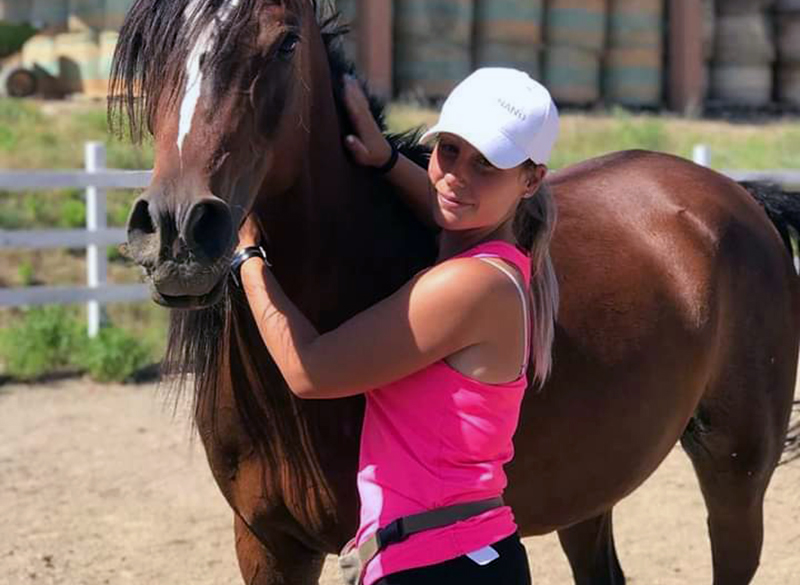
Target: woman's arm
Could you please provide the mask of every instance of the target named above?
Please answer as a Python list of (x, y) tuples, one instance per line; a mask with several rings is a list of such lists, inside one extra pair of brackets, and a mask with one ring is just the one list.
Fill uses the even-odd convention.
[(251, 258), (241, 268), (242, 281), (247, 298), (264, 342), (293, 393), (302, 398), (328, 399), (356, 395), (397, 380), (467, 347), (478, 345), (494, 334), (498, 320), (494, 308), (510, 305), (509, 289), (503, 276), (483, 262), (472, 259), (457, 259), (438, 265), (419, 275), (390, 297), (357, 315), (329, 333), (320, 334), (285, 294), (275, 278), (260, 258)]
[[(357, 135), (347, 136), (345, 142), (357, 162), (362, 165), (377, 168), (385, 164), (391, 156), (391, 147), (372, 116), (367, 99), (355, 77), (346, 76), (345, 81), (345, 101), (349, 114)], [(426, 170), (401, 154), (395, 167), (387, 174), (387, 178), (397, 187), (406, 203), (423, 223), (432, 228), (439, 229), (433, 218), (432, 205), (433, 199), (430, 182)]]

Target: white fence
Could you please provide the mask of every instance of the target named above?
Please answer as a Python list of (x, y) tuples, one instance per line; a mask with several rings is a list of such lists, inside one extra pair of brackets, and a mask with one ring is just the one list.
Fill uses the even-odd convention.
[(149, 185), (152, 173), (148, 171), (126, 171), (106, 169), (106, 152), (103, 143), (92, 142), (85, 145), (85, 171), (0, 172), (0, 190), (17, 191), (33, 189), (84, 188), (86, 192), (86, 230), (40, 230), (14, 231), (0, 230), (0, 249), (86, 248), (87, 268), (87, 285), (83, 287), (34, 287), (11, 289), (0, 289), (0, 307), (86, 303), (87, 307), (89, 336), (96, 336), (101, 325), (103, 304), (147, 299), (149, 295), (146, 285), (112, 285), (107, 283), (107, 246), (122, 244), (126, 239), (126, 229), (107, 227), (106, 189), (142, 189)]
[[(106, 189), (142, 189), (148, 187), (152, 175), (151, 171), (126, 171), (106, 169), (106, 152), (102, 143), (87, 143), (85, 147), (85, 171), (0, 172), (0, 190), (15, 191), (34, 189), (82, 188), (86, 190), (87, 230), (58, 230), (0, 231), (0, 249), (86, 248), (87, 262), (87, 285), (83, 287), (32, 287), (16, 289), (0, 289), (0, 307), (12, 307), (51, 304), (87, 303), (89, 335), (96, 336), (101, 323), (103, 303), (144, 300), (150, 296), (145, 285), (111, 285), (107, 283), (106, 247), (123, 243), (127, 236), (124, 228), (107, 228)], [(800, 187), (800, 171), (726, 171), (721, 171), (736, 180), (769, 180), (788, 187)], [(707, 147), (698, 144), (693, 151), (694, 162), (710, 167), (711, 155)]]
[[(800, 171), (782, 170), (752, 171), (730, 170), (723, 169), (719, 171), (736, 181), (767, 181), (776, 183), (786, 188), (793, 188), (800, 189)], [(712, 164), (712, 154), (709, 148), (705, 145), (700, 144), (695, 146), (693, 150), (693, 161), (700, 165), (710, 167)]]

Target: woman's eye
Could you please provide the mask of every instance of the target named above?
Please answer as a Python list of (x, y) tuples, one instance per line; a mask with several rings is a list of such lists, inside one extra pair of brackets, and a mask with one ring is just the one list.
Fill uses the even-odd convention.
[(457, 148), (453, 145), (444, 143), (440, 143), (439, 150), (445, 154), (449, 155), (453, 155), (458, 153)]
[(278, 50), (278, 55), (285, 58), (292, 55), (295, 51), (300, 40), (299, 36), (295, 33), (291, 33), (286, 36)]
[(494, 169), (494, 165), (484, 157), (479, 157), (477, 160), (477, 165), (481, 168), (487, 170)]

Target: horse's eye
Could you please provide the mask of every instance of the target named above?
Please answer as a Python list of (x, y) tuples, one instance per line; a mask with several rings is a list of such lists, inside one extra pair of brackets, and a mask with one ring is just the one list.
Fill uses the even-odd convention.
[(281, 45), (278, 50), (278, 55), (284, 58), (291, 56), (295, 51), (300, 40), (300, 36), (295, 33), (289, 33), (283, 40)]

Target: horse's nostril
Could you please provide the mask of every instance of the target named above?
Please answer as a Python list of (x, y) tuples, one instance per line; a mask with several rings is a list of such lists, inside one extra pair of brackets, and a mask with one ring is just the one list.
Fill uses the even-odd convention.
[(232, 218), (228, 206), (224, 201), (216, 199), (207, 199), (194, 205), (190, 211), (185, 229), (185, 238), (191, 250), (203, 256), (212, 262), (217, 260), (226, 253), (231, 242), (233, 231)]
[(156, 228), (152, 220), (150, 213), (148, 200), (140, 199), (135, 202), (128, 221), (128, 226), (129, 240), (139, 237), (151, 235), (156, 232)]

